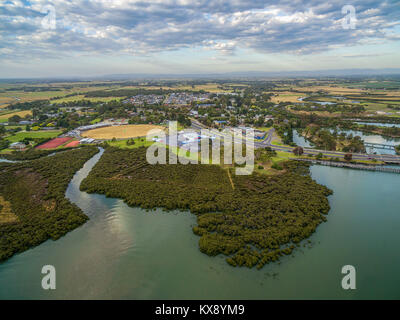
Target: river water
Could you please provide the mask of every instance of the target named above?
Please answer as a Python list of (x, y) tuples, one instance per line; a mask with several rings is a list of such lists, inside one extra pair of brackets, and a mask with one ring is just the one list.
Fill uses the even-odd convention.
[[(234, 268), (226, 264), (223, 257), (208, 257), (198, 250), (198, 237), (192, 233), (191, 226), (195, 224), (195, 216), (187, 212), (150, 212), (137, 208), (130, 208), (120, 200), (79, 191), (79, 185), (102, 154), (97, 154), (74, 177), (67, 190), (67, 197), (81, 208), (90, 218), (87, 223), (56, 241), (50, 240), (37, 247), (15, 256), (0, 265), (0, 299), (100, 299), (104, 298), (135, 299), (309, 299), (317, 298), (338, 299), (400, 299), (400, 257), (397, 246), (400, 242), (400, 198), (398, 194), (400, 187), (399, 175), (389, 173), (369, 172), (319, 166), (313, 166), (311, 170), (314, 179), (335, 191), (329, 199), (332, 207), (327, 222), (319, 226), (316, 233), (311, 237), (312, 247), (301, 247), (291, 256), (283, 258), (280, 263), (269, 264), (260, 270), (243, 268)], [(341, 267), (348, 264), (355, 266), (357, 273), (357, 290), (346, 291), (341, 288)], [(57, 290), (46, 291), (41, 288), (41, 267), (48, 264), (56, 266)]]

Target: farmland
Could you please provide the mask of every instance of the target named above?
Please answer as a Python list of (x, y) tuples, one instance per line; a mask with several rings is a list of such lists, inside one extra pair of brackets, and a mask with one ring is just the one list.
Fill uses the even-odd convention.
[(22, 118), (26, 116), (27, 115), (32, 115), (32, 112), (29, 110), (23, 110), (25, 111), (9, 112), (2, 112), (0, 115), (0, 122), (7, 122), (9, 118), (16, 115)]
[(82, 136), (91, 138), (95, 139), (106, 140), (115, 138), (118, 139), (123, 139), (139, 137), (146, 136), (150, 130), (155, 129), (164, 130), (164, 127), (160, 126), (152, 125), (125, 125), (121, 126), (114, 126), (95, 129), (87, 131), (82, 133)]
[(52, 103), (62, 103), (78, 101), (85, 100), (93, 102), (107, 102), (115, 100), (120, 100), (124, 98), (125, 97), (85, 97), (85, 95), (76, 95), (72, 96), (64, 97), (61, 98), (52, 100)]
[(305, 96), (304, 94), (300, 94), (291, 92), (281, 92), (283, 93), (279, 93), (273, 96), (271, 96), (271, 101), (275, 103), (284, 102), (298, 102), (299, 98), (301, 98)]

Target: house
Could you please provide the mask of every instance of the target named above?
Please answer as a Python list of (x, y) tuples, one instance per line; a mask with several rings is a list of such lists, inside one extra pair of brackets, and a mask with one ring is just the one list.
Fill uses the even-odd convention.
[(91, 138), (85, 138), (80, 140), (80, 144), (89, 144), (94, 142), (95, 140)]
[(10, 144), (9, 148), (17, 150), (21, 150), (26, 148), (26, 145), (22, 142), (15, 142), (11, 144)]
[(23, 120), (19, 122), (19, 125), (29, 125), (33, 124), (33, 121), (25, 120)]

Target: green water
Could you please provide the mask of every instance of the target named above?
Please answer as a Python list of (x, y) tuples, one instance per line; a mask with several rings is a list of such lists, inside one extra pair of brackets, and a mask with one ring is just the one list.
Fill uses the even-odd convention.
[[(208, 257), (198, 251), (198, 237), (192, 233), (191, 228), (196, 218), (188, 212), (163, 212), (159, 210), (149, 213), (137, 208), (129, 208), (121, 200), (106, 198), (101, 195), (90, 195), (79, 191), (78, 185), (101, 155), (97, 155), (76, 174), (67, 191), (67, 196), (81, 207), (90, 217), (90, 221), (57, 241), (50, 241), (16, 256), (0, 265), (0, 299), (42, 298), (63, 299), (90, 299), (109, 298), (132, 299), (303, 299), (321, 298), (334, 299), (376, 298), (400, 299), (400, 256), (398, 248), (400, 241), (400, 176), (395, 174), (357, 171), (336, 168), (313, 166), (312, 177), (336, 192), (329, 198), (332, 208), (328, 216), (328, 222), (319, 226), (316, 233), (311, 237), (312, 248), (302, 247), (294, 252), (293, 256), (285, 257), (281, 262), (268, 265), (261, 270), (229, 267), (222, 257)], [(357, 272), (357, 290), (347, 292), (341, 288), (341, 267), (348, 264), (355, 265)], [(47, 292), (41, 288), (41, 267), (47, 264), (54, 265), (57, 273), (57, 290)]]

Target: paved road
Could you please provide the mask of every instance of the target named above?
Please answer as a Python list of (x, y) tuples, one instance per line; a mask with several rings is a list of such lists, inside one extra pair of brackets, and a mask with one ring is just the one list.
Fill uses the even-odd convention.
[[(272, 140), (275, 130), (273, 128), (268, 132), (268, 136), (262, 141), (255, 141), (254, 144), (255, 148), (262, 148), (269, 147), (275, 151), (292, 152), (294, 148), (289, 146), (281, 146), (272, 144)], [(353, 160), (368, 160), (375, 159), (379, 161), (384, 161), (384, 162), (400, 164), (400, 156), (394, 155), (383, 155), (367, 154), (353, 153)], [(321, 153), (328, 157), (333, 158), (343, 158), (346, 153), (337, 151), (329, 151), (310, 148), (303, 148), (305, 155), (316, 155), (319, 153)], [(212, 131), (216, 135), (223, 137), (223, 134), (215, 130), (208, 128), (197, 121), (192, 119), (192, 128), (198, 130), (203, 129), (207, 129)], [(238, 140), (239, 143), (243, 142)]]

